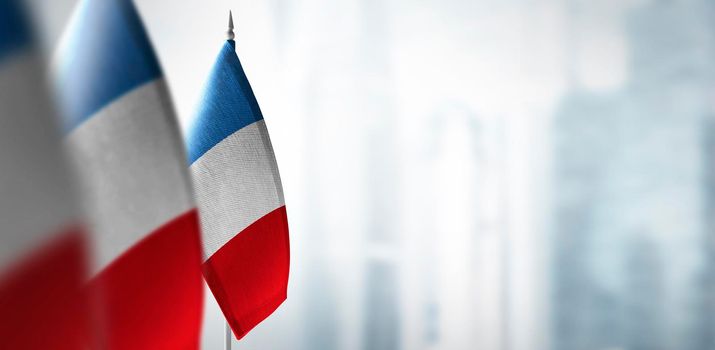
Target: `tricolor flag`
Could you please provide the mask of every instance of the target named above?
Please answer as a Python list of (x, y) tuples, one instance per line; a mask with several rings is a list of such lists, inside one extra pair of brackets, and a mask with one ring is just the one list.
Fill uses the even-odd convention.
[(264, 119), (236, 53), (233, 33), (229, 29), (229, 39), (223, 46), (210, 76), (195, 120), (187, 139), (190, 167), (193, 178), (202, 225), (203, 261), (204, 276), (236, 337), (240, 339), (276, 309), (286, 298), (289, 264), (289, 246), (287, 218), (281, 182), (273, 150)]
[(18, 0), (0, 0), (0, 349), (78, 349), (92, 340), (88, 331), (89, 322), (84, 287), (87, 272), (84, 235), (79, 218), (79, 205), (72, 189), (68, 168), (63, 156), (60, 137), (52, 102), (46, 85), (44, 64), (33, 43), (31, 32)]
[(101, 308), (106, 349), (189, 349), (198, 347), (203, 302), (200, 263), (201, 256), (197, 216), (186, 166), (185, 154), (172, 104), (163, 75), (137, 12), (131, 0), (83, 0), (78, 6), (58, 52), (56, 71), (68, 148), (80, 180), (80, 189), (93, 235), (92, 242), (96, 257), (90, 287)]

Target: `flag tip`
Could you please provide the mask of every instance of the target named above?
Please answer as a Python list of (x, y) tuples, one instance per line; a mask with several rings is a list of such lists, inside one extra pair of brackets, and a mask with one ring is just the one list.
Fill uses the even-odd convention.
[(227, 35), (227, 40), (234, 40), (235, 36), (235, 34), (233, 30), (234, 28), (233, 20), (232, 16), (232, 12), (230, 9), (229, 14), (229, 19)]

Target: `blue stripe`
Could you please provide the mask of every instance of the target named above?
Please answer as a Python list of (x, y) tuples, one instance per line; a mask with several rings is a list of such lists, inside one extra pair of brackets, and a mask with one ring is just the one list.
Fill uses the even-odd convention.
[(225, 43), (213, 68), (206, 86), (194, 123), (189, 130), (187, 138), (187, 147), (190, 165), (222, 140), (246, 126), (263, 119), (262, 114), (250, 85), (235, 51), (235, 42), (230, 40)]
[(137, 87), (163, 75), (138, 13), (131, 0), (84, 0), (69, 33), (59, 58), (57, 81), (63, 115), (64, 132), (69, 132), (105, 106)]
[(31, 43), (31, 31), (27, 24), (25, 14), (21, 5), (16, 0), (0, 0), (0, 62), (13, 52), (17, 51), (27, 46)]

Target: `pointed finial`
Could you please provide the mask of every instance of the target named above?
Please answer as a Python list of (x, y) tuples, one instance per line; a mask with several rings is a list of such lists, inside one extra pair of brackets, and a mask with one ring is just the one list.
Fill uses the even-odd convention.
[(235, 36), (235, 34), (233, 30), (234, 28), (233, 20), (232, 16), (232, 12), (230, 10), (229, 15), (229, 21), (227, 35), (228, 40), (234, 40)]

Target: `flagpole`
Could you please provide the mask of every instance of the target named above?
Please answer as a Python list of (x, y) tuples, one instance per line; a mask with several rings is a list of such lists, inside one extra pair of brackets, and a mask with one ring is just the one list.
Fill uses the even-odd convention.
[[(232, 331), (229, 324), (227, 320), (225, 320), (225, 332), (224, 336), (225, 340), (224, 349), (227, 350), (232, 350)], [(233, 29), (234, 29), (234, 25), (231, 11), (229, 11), (229, 18), (228, 29), (226, 33), (227, 35), (227, 40), (234, 40), (235, 36)]]
[(230, 10), (229, 14), (229, 18), (228, 29), (226, 33), (227, 35), (227, 40), (234, 40), (235, 36), (234, 29), (234, 25), (232, 16), (232, 12)]
[(230, 327), (227, 321), (225, 321), (225, 344), (224, 349), (227, 350), (231, 350), (232, 346), (232, 332)]

